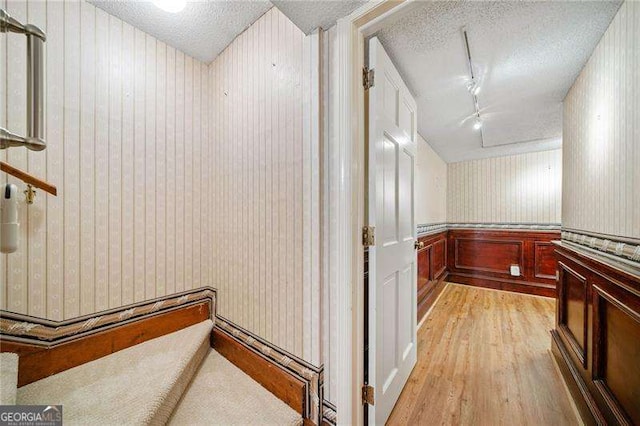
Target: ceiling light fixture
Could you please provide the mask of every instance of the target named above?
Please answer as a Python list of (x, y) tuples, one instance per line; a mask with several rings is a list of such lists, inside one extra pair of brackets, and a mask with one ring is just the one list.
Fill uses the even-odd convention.
[(480, 116), (480, 110), (477, 96), (480, 91), (480, 87), (474, 73), (467, 31), (465, 26), (462, 30), (466, 51), (469, 70), (471, 78), (467, 84), (467, 88), (472, 97), (475, 112), (474, 114), (476, 118), (473, 124), (473, 130), (480, 130), (481, 143), (481, 147), (484, 148), (484, 139), (482, 129), (483, 125), (483, 121)]
[(177, 13), (183, 10), (186, 5), (186, 0), (153, 0), (154, 4), (161, 9), (167, 12), (173, 13)]

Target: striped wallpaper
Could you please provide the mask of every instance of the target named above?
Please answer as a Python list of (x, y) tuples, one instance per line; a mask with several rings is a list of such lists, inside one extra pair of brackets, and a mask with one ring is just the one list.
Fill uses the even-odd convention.
[[(20, 251), (0, 257), (0, 308), (58, 321), (206, 285), (218, 288), (219, 313), (280, 347), (317, 364), (319, 360), (319, 293), (317, 248), (308, 242), (318, 223), (317, 147), (309, 134), (311, 41), (274, 7), (233, 42), (211, 65), (203, 64), (83, 1), (0, 0), (0, 6), (20, 20), (41, 26), (46, 33), (46, 112), (48, 149), (34, 153), (18, 147), (0, 151), (0, 158), (58, 185), (59, 197), (50, 197), (39, 191), (33, 206), (21, 205)], [(22, 134), (25, 129), (25, 36), (0, 34), (0, 125)], [(24, 185), (2, 173), (1, 181), (15, 182), (22, 191)]]
[(447, 165), (420, 134), (418, 134), (417, 152), (415, 168), (415, 206), (416, 224), (426, 224), (445, 223), (447, 219)]
[(318, 170), (318, 148), (309, 135), (311, 66), (310, 61), (312, 37), (307, 37), (276, 8), (272, 8), (229, 46), (210, 66), (210, 136), (214, 142), (209, 151), (201, 152), (208, 179), (205, 203), (210, 203), (209, 213), (202, 222), (211, 232), (209, 277), (219, 290), (219, 313), (273, 343), (318, 365), (319, 361), (319, 232)]
[(640, 239), (640, 2), (625, 1), (571, 89), (564, 102), (564, 153), (563, 204), (562, 219), (563, 227), (590, 232)]
[[(0, 306), (12, 311), (59, 320), (99, 311), (207, 284), (210, 279), (201, 267), (202, 246), (200, 221), (193, 218), (203, 213), (194, 195), (202, 191), (202, 168), (192, 164), (194, 155), (208, 142), (207, 102), (201, 95), (208, 88), (208, 67), (85, 2), (3, 0), (8, 12), (20, 20), (41, 26), (46, 32), (46, 97), (47, 150), (33, 153), (22, 148), (5, 149), (0, 155), (13, 165), (42, 177), (58, 186), (59, 197), (39, 193), (33, 206), (22, 205), (20, 210), (21, 234), (20, 249), (17, 253), (1, 256), (2, 288)], [(0, 56), (2, 70), (2, 124), (22, 134), (25, 124), (25, 37), (14, 35), (1, 35), (1, 45), (9, 54)], [(25, 185), (12, 178), (8, 178), (22, 189)], [(13, 102), (7, 104), (6, 90)]]
[(561, 184), (562, 154), (561, 150), (547, 151), (447, 164), (447, 222), (452, 223), (560, 223), (561, 215)]

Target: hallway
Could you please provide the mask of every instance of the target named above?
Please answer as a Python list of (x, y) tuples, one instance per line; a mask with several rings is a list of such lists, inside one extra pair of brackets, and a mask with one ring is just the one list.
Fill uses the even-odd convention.
[(501, 424), (522, 425), (545, 424), (562, 425), (579, 424), (549, 350), (551, 338), (549, 332), (554, 326), (555, 300), (541, 297), (470, 287), (449, 283), (431, 312), (418, 332), (418, 361), (388, 421), (390, 425), (408, 424), (451, 425), (459, 424), (476, 425), (496, 425)]

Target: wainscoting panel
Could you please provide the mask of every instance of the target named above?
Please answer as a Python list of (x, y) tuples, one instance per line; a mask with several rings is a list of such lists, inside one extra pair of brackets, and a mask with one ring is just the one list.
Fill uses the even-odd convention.
[(554, 247), (552, 243), (548, 242), (534, 241), (534, 275), (536, 278), (547, 279), (556, 279), (556, 262), (554, 254)]
[(522, 241), (517, 241), (501, 239), (486, 239), (464, 238), (460, 237), (455, 239), (454, 254), (454, 265), (457, 269), (482, 272), (491, 272), (501, 274), (509, 274), (511, 265), (524, 265), (524, 260), (523, 245)]
[(640, 424), (640, 362), (640, 269), (568, 243), (557, 243), (556, 254), (560, 270), (558, 285), (559, 301), (557, 305), (558, 312), (556, 328), (552, 332), (552, 349), (565, 379), (571, 390), (584, 421), (588, 424)]
[(417, 320), (419, 323), (438, 297), (444, 287), (444, 279), (446, 278), (447, 264), (447, 230), (428, 235), (419, 236), (418, 241), (424, 244), (423, 248), (420, 248), (417, 253)]
[[(560, 239), (560, 233), (554, 231), (477, 229), (448, 229), (448, 280), (453, 282), (554, 297), (555, 293), (555, 260), (549, 259), (550, 241)], [(512, 276), (510, 270), (512, 265), (519, 266), (520, 276)]]
[(559, 281), (558, 302), (558, 328), (570, 343), (570, 346), (580, 363), (585, 367), (587, 362), (587, 334), (588, 326), (587, 322), (588, 318), (588, 289), (585, 277), (572, 269), (560, 261), (558, 264)]

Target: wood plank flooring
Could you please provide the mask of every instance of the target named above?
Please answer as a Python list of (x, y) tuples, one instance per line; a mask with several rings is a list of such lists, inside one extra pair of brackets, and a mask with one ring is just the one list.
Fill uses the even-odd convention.
[(551, 355), (549, 330), (554, 326), (555, 300), (545, 298), (458, 285), (450, 283), (418, 332), (418, 361), (387, 423), (391, 425), (570, 425), (579, 424)]

